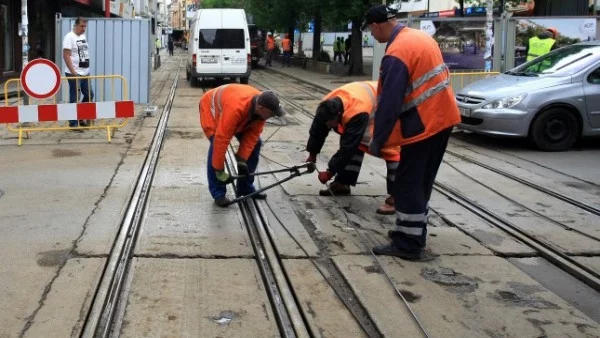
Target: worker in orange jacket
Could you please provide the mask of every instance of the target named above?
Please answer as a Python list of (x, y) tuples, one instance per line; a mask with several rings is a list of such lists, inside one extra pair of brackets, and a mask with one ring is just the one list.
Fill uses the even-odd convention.
[(287, 66), (291, 68), (291, 57), (293, 53), (292, 52), (292, 42), (290, 38), (288, 33), (286, 33), (284, 37), (281, 41), (283, 53), (283, 67)]
[(272, 66), (272, 60), (275, 55), (275, 50), (276, 42), (271, 32), (268, 32), (265, 44), (266, 44), (266, 59), (265, 66)]
[(460, 122), (459, 112), (449, 79), (450, 75), (437, 42), (424, 32), (401, 25), (395, 18), (396, 11), (384, 5), (375, 5), (367, 11), (362, 29), (368, 28), (375, 39), (381, 43), (387, 43), (385, 54), (381, 63), (378, 90), (378, 103), (374, 121), (373, 137), (369, 148), (372, 154), (376, 156), (387, 146), (401, 146), (401, 158), (395, 175), (394, 198), (397, 218), (395, 228), (388, 233), (392, 243), (372, 249), (375, 254), (396, 256), (411, 260), (422, 260), (428, 258), (424, 251), (426, 245), (428, 205), (436, 175), (441, 164), (453, 126)]
[[(224, 170), (226, 152), (232, 138), (236, 137), (240, 143), (236, 154), (238, 175), (245, 175), (255, 172), (258, 163), (261, 144), (260, 136), (267, 119), (273, 116), (282, 117), (284, 113), (277, 96), (271, 91), (261, 92), (250, 85), (236, 84), (226, 84), (208, 91), (202, 97), (199, 105), (201, 126), (210, 143), (207, 162), (207, 170), (209, 190), (216, 204), (223, 207), (228, 206), (230, 201), (226, 196), (226, 185), (230, 180), (230, 175)], [(243, 179), (238, 179), (236, 187), (238, 195), (246, 195), (255, 191), (253, 176)], [(266, 199), (266, 194), (256, 194), (254, 198)]]
[[(341, 136), (339, 149), (329, 161), (327, 170), (319, 173), (318, 178), (324, 184), (335, 176), (334, 180), (327, 189), (319, 191), (321, 196), (338, 195), (350, 195), (351, 191), (350, 186), (355, 186), (358, 180), (365, 153), (369, 153), (368, 149), (373, 128), (373, 115), (376, 105), (376, 88), (377, 84), (374, 80), (349, 83), (338, 88), (327, 94), (317, 108), (317, 112), (310, 129), (310, 136), (306, 148), (309, 153), (308, 162), (316, 163), (316, 156), (320, 152), (331, 128)], [(395, 214), (393, 194), (394, 175), (400, 159), (400, 147), (388, 147), (381, 150), (379, 157), (385, 159), (387, 168), (386, 183), (388, 196), (382, 206), (377, 209), (378, 214)]]

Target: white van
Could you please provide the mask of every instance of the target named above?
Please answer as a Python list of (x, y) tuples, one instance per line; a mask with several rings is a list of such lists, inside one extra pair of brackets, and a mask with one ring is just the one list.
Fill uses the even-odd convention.
[(186, 78), (191, 81), (192, 86), (197, 86), (199, 81), (204, 78), (214, 78), (219, 79), (224, 78), (239, 79), (240, 83), (247, 84), (251, 73), (251, 55), (250, 38), (245, 11), (241, 9), (199, 9), (191, 25), (190, 31), (186, 72)]

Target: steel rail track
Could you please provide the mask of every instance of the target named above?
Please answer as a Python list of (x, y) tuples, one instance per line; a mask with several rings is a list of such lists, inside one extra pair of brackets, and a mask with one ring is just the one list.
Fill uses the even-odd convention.
[(470, 157), (451, 150), (446, 150), (446, 152), (464, 161), (469, 162), (513, 180), (534, 189), (554, 197), (562, 201), (586, 211), (594, 215), (600, 216), (600, 209), (565, 195), (550, 189), (541, 186), (519, 177), (508, 172), (494, 167), (477, 160)]
[(151, 144), (137, 178), (135, 186), (124, 213), (116, 240), (113, 244), (98, 287), (92, 301), (91, 309), (86, 319), (81, 335), (85, 338), (108, 337), (111, 333), (124, 282), (128, 275), (131, 259), (139, 231), (157, 165), (159, 155), (163, 144), (165, 132), (179, 78), (180, 71), (179, 66), (177, 71)]
[[(578, 262), (566, 254), (552, 243), (540, 239), (516, 225), (506, 220), (489, 210), (457, 191), (436, 181), (434, 188), (443, 195), (455, 201), (479, 217), (487, 221), (507, 233), (514, 238), (521, 241), (538, 252), (543, 257), (564, 271), (568, 273), (594, 289), (600, 292), (600, 274), (594, 270)], [(579, 207), (577, 201), (564, 196), (565, 200), (558, 197), (559, 193), (552, 194), (547, 188), (549, 195), (550, 195)], [(298, 78), (293, 78), (300, 83), (306, 83), (312, 88), (320, 89), (324, 91), (328, 90), (323, 87)], [(581, 208), (594, 214), (596, 208), (589, 206), (586, 210), (584, 206)], [(265, 71), (271, 74), (276, 74), (283, 77), (285, 76), (270, 70)], [(302, 109), (303, 113), (314, 117), (314, 115)], [(257, 83), (265, 88), (272, 89), (263, 84)]]

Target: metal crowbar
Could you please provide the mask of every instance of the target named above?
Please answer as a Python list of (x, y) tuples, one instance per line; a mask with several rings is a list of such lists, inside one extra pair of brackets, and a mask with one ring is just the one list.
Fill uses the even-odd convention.
[[(265, 191), (269, 189), (279, 185), (301, 175), (312, 173), (316, 170), (316, 163), (308, 162), (304, 164), (284, 169), (262, 172), (256, 172), (247, 176), (235, 176), (232, 178), (236, 179), (245, 178), (250, 176), (254, 176), (277, 173), (282, 172), (291, 172), (290, 176), (287, 177), (246, 195), (240, 196), (230, 201), (227, 206), (234, 204), (252, 197)], [(307, 168), (304, 172), (299, 170), (303, 168)]]

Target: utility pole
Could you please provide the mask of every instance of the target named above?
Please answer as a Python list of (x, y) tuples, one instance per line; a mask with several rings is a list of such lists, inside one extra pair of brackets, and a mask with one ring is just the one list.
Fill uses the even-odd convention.
[[(28, 53), (29, 49), (28, 40), (28, 21), (27, 4), (27, 0), (21, 0), (21, 22), (19, 34), (20, 34), (22, 41), (22, 66), (21, 71), (23, 71), (28, 63)], [(24, 97), (24, 103), (27, 104), (29, 103), (28, 97), (26, 94)]]
[(492, 52), (492, 48), (494, 40), (493, 39), (493, 0), (487, 0), (486, 13), (486, 50), (484, 54), (485, 68), (485, 72), (490, 72), (492, 67), (492, 58), (493, 60)]

